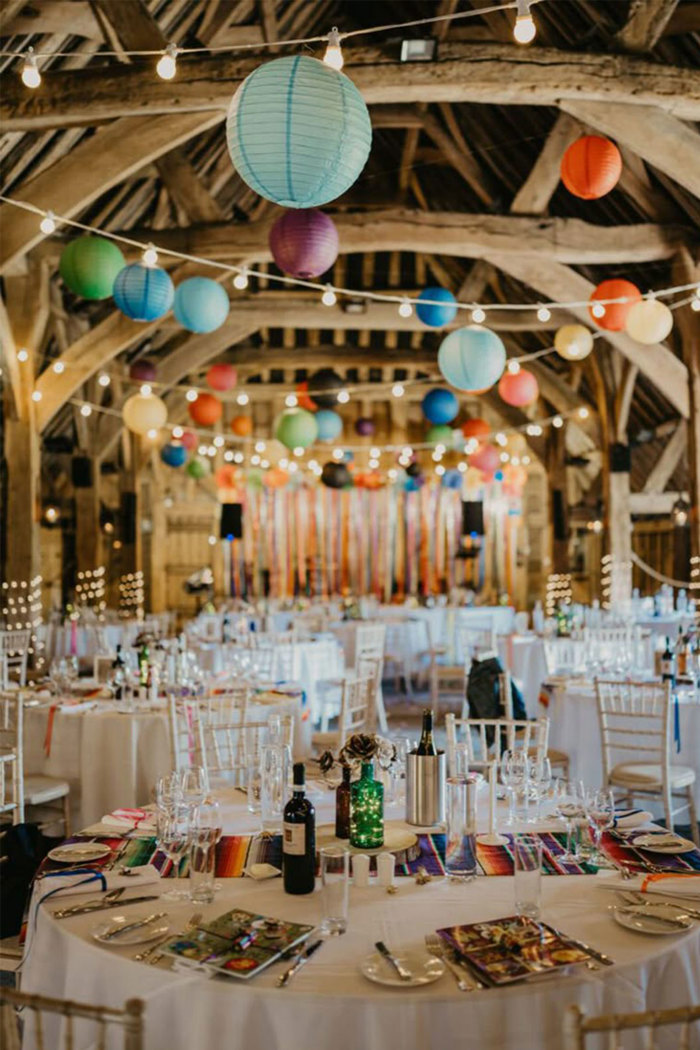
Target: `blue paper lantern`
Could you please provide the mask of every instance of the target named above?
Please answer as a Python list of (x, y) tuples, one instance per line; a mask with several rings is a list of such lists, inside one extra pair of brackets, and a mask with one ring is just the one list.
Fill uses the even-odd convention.
[(441, 479), (441, 487), (456, 491), (462, 490), (462, 474), (456, 469), (448, 469)]
[(323, 409), (315, 413), (315, 417), (318, 429), (318, 439), (322, 441), (331, 441), (335, 439), (342, 433), (343, 425), (342, 418), (335, 412), (331, 410)]
[(175, 468), (181, 467), (185, 464), (187, 457), (187, 450), (182, 444), (176, 443), (169, 443), (162, 448), (160, 453), (161, 459), (166, 465)]
[(445, 379), (455, 388), (475, 393), (484, 392), (496, 383), (502, 374), (506, 363), (506, 351), (503, 343), (496, 333), (480, 325), (472, 325), (457, 329), (445, 337), (438, 352), (438, 366)]
[(184, 328), (195, 333), (209, 333), (221, 327), (228, 316), (230, 304), (228, 296), (224, 288), (212, 279), (203, 277), (194, 277), (181, 282), (175, 290), (173, 312), (176, 319)]
[(421, 322), (431, 327), (443, 327), (451, 323), (457, 315), (457, 302), (453, 294), (447, 289), (438, 286), (426, 288), (419, 296), (416, 305), (416, 314)]
[(287, 208), (315, 208), (338, 198), (354, 183), (363, 169), (370, 151), (372, 132), (368, 109), (361, 94), (349, 78), (314, 58), (299, 55), (274, 60), (260, 66), (244, 80), (233, 97), (227, 117), (226, 132), (228, 147), (235, 168), (245, 183), (261, 196)]
[(457, 416), (459, 409), (459, 403), (455, 395), (450, 390), (443, 388), (436, 388), (426, 394), (422, 402), (422, 411), (427, 420), (434, 424), (448, 424)]
[(163, 316), (172, 308), (174, 297), (174, 287), (171, 279), (167, 272), (161, 268), (147, 266), (140, 263), (125, 266), (116, 276), (113, 288), (113, 297), (117, 306), (127, 317), (140, 322), (151, 322)]

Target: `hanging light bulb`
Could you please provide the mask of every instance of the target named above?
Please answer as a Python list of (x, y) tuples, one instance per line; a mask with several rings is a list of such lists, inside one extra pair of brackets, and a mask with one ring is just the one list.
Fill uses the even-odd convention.
[(518, 44), (526, 44), (532, 42), (536, 35), (536, 27), (530, 11), (530, 5), (528, 0), (517, 0), (517, 10), (516, 19), (514, 27), (514, 38)]
[(327, 39), (327, 46), (323, 61), (327, 65), (337, 71), (341, 71), (343, 67), (344, 63), (341, 47), (341, 38), (339, 33), (337, 27), (333, 27), (329, 33)]
[(249, 281), (247, 268), (243, 267), (233, 278), (233, 286), (238, 290), (245, 290), (248, 286)]
[(542, 322), (548, 322), (551, 318), (551, 312), (548, 307), (544, 306), (540, 306), (537, 311), (537, 316), (538, 320)]
[(56, 224), (53, 212), (48, 210), (40, 222), (40, 229), (43, 234), (50, 235), (55, 232)]
[(296, 407), (298, 403), (298, 400), (295, 394), (288, 394), (285, 398), (285, 405), (291, 408)]
[(172, 437), (177, 440), (182, 439), (184, 431), (182, 427), (178, 425), (178, 426), (173, 427), (172, 432)]
[(156, 267), (158, 260), (158, 254), (153, 244), (149, 243), (142, 256), (142, 261), (145, 266), (152, 267)]
[(86, 418), (90, 416), (92, 412), (92, 407), (88, 404), (82, 404), (80, 411), (81, 415)]
[(185, 397), (188, 402), (192, 403), (198, 399), (198, 393), (196, 389), (191, 388), (186, 391)]
[(224, 446), (225, 441), (224, 437), (220, 435), (216, 435), (213, 440), (213, 444), (216, 448), (220, 448)]
[(561, 416), (557, 415), (558, 416), (553, 417), (551, 422), (553, 427), (558, 429), (563, 426), (564, 422)]
[(408, 299), (403, 299), (399, 305), (398, 310), (399, 315), (403, 318), (409, 318), (413, 313), (413, 307)]
[(109, 386), (111, 381), (110, 376), (106, 373), (102, 372), (98, 377), (98, 383), (101, 387), (105, 388)]
[(236, 401), (238, 405), (243, 406), (247, 405), (249, 401), (249, 396), (245, 393), (241, 393), (237, 395)]
[(344, 454), (342, 448), (334, 448), (332, 455), (334, 460), (339, 461), (343, 459)]
[(509, 361), (507, 367), (507, 371), (511, 374), (517, 374), (521, 371), (521, 366), (517, 360), (513, 359), (514, 360)]
[(392, 395), (397, 398), (402, 397), (405, 391), (403, 385), (399, 383), (395, 383), (392, 388)]
[(54, 373), (59, 375), (63, 373), (65, 369), (65, 364), (61, 361), (56, 361), (53, 366)]
[(29, 353), (26, 348), (22, 348), (17, 351), (17, 360), (21, 363), (28, 361), (29, 357)]
[(29, 47), (25, 54), (21, 74), (21, 79), (25, 86), (32, 89), (36, 89), (41, 84), (41, 75), (37, 66), (37, 60), (32, 47)]
[(336, 304), (337, 298), (335, 292), (330, 284), (327, 284), (321, 298), (323, 305), (330, 307)]
[(42, 393), (38, 390), (34, 390), (32, 393), (31, 398), (33, 402), (37, 402), (41, 401), (42, 397)]
[(471, 315), (471, 319), (474, 323), (479, 324), (483, 323), (486, 319), (486, 313), (483, 308), (476, 306), (472, 311)]
[(145, 383), (141, 385), (139, 392), (141, 396), (146, 397), (151, 396), (152, 392), (152, 388), (150, 384)]
[(696, 288), (694, 296), (690, 304), (691, 308), (694, 312), (700, 312), (700, 287)]
[(176, 60), (178, 52), (177, 46), (173, 43), (169, 43), (159, 60), (156, 67), (156, 72), (161, 79), (168, 80), (172, 80), (176, 74)]
[(605, 316), (606, 310), (605, 305), (599, 302), (595, 302), (591, 307), (591, 312), (594, 317), (599, 319)]
[(343, 389), (344, 390), (340, 390), (337, 396), (337, 401), (342, 404), (348, 403), (350, 399), (350, 395), (347, 390)]

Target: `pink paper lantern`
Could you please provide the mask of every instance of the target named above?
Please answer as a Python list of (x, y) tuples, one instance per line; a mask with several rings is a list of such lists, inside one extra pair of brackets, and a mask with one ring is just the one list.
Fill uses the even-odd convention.
[(289, 210), (275, 222), (270, 231), (269, 244), (274, 261), (282, 271), (297, 278), (308, 279), (318, 277), (333, 266), (337, 258), (339, 246), (338, 232), (331, 218), (324, 213), (314, 209)]
[(198, 445), (198, 439), (196, 434), (192, 431), (186, 430), (180, 439), (181, 444), (189, 451), (193, 450)]
[(493, 445), (485, 444), (480, 447), (469, 459), (469, 465), (475, 467), (481, 471), (486, 475), (492, 475), (498, 468), (500, 464), (500, 456), (498, 451)]
[(530, 372), (522, 368), (516, 373), (505, 371), (498, 384), (498, 391), (502, 400), (512, 406), (522, 407), (530, 404), (536, 400), (539, 394), (539, 387), (535, 376)]
[(211, 389), (223, 392), (231, 390), (235, 387), (237, 380), (237, 374), (236, 370), (232, 365), (224, 363), (220, 363), (210, 366), (206, 375), (206, 380), (207, 384)]

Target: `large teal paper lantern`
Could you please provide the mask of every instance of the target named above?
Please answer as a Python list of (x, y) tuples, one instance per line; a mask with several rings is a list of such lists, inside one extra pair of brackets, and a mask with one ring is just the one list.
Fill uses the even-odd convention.
[(194, 277), (181, 282), (175, 289), (173, 312), (176, 319), (183, 327), (192, 332), (202, 334), (211, 332), (221, 327), (227, 318), (230, 306), (228, 296), (224, 288), (213, 279), (202, 277)]
[(317, 425), (318, 433), (318, 439), (322, 441), (332, 441), (338, 437), (342, 433), (343, 425), (342, 419), (338, 413), (328, 409), (321, 409), (315, 415), (315, 421)]
[(430, 327), (443, 327), (453, 321), (457, 314), (457, 302), (453, 294), (447, 289), (437, 286), (426, 288), (419, 296), (416, 305), (416, 313), (420, 321)]
[(61, 277), (72, 292), (86, 299), (93, 300), (102, 300), (112, 295), (115, 278), (126, 265), (125, 258), (117, 245), (109, 239), (86, 234), (69, 242), (62, 251), (59, 266)]
[(125, 267), (118, 273), (114, 282), (113, 295), (116, 305), (127, 317), (140, 322), (151, 322), (165, 315), (172, 307), (175, 293), (173, 283), (167, 272), (161, 268), (135, 263)]
[(493, 386), (502, 375), (506, 362), (506, 351), (503, 343), (496, 333), (487, 328), (477, 325), (471, 325), (453, 331), (443, 340), (438, 353), (438, 366), (445, 379), (456, 389), (477, 393), (483, 392)]
[(314, 442), (318, 436), (318, 429), (315, 415), (303, 409), (293, 408), (283, 412), (279, 418), (275, 430), (275, 438), (288, 449), (301, 448), (306, 448)]
[(260, 66), (244, 80), (233, 97), (227, 117), (226, 132), (229, 151), (236, 170), (245, 183), (261, 196), (287, 208), (315, 208), (338, 198), (357, 180), (368, 158), (372, 135), (369, 113), (361, 94), (349, 78), (314, 58), (300, 55), (276, 59)]

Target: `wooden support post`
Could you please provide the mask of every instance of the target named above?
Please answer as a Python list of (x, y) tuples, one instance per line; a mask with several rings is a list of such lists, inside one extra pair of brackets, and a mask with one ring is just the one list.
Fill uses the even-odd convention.
[(104, 554), (100, 518), (99, 465), (93, 460), (91, 464), (93, 475), (89, 486), (75, 488), (76, 540), (76, 565), (78, 571), (92, 571), (104, 564)]
[(4, 455), (8, 480), (7, 491), (6, 522), (12, 526), (5, 535), (5, 554), (4, 579), (8, 581), (30, 581), (40, 574), (39, 520), (40, 516), (40, 448), (36, 423), (32, 406), (28, 406), (26, 417), (21, 419), (5, 418), (4, 431)]
[[(688, 374), (689, 406), (690, 410), (687, 435), (689, 475), (689, 492), (691, 509), (690, 526), (691, 531), (690, 546), (692, 558), (700, 558), (700, 331), (699, 314), (692, 311), (689, 303), (675, 311), (674, 318), (681, 337), (683, 358)], [(700, 268), (687, 250), (682, 250), (674, 264), (672, 274), (672, 281), (685, 284), (700, 280)]]
[(566, 451), (565, 428), (550, 428), (547, 452), (551, 533), (551, 572), (557, 574), (570, 572), (569, 549), (569, 533), (566, 464)]

